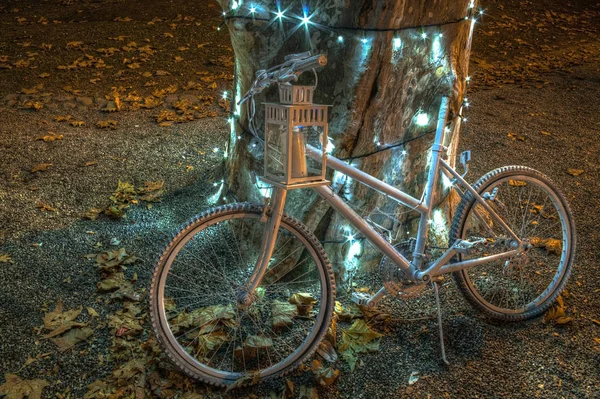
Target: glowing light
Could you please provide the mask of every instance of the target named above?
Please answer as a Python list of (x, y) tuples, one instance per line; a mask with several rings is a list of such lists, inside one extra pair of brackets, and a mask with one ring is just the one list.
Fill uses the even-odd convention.
[(338, 36), (337, 40), (339, 43), (343, 43), (344, 39), (343, 36), (339, 35), (341, 36)]
[(326, 148), (327, 153), (330, 154), (332, 153), (335, 148), (335, 145), (334, 145), (332, 140), (329, 136), (328, 138), (328, 142)]
[(393, 44), (393, 49), (396, 50), (400, 49), (401, 45), (401, 39), (399, 38), (394, 38), (392, 42)]
[(219, 152), (219, 148), (218, 147), (214, 147), (216, 148), (213, 148), (213, 153), (218, 153)]
[(221, 29), (220, 25), (218, 28), (217, 26), (217, 30), (220, 31)]
[(419, 113), (416, 118), (416, 124), (420, 126), (427, 126), (429, 123), (429, 116), (425, 113)]
[(223, 16), (226, 16), (226, 12), (224, 10), (222, 13)]
[(250, 9), (250, 13), (254, 14), (255, 12), (256, 14), (256, 8), (253, 4)]
[(225, 91), (223, 93), (223, 99), (227, 99), (228, 97), (228, 93), (229, 92)]
[(425, 39), (427, 38), (427, 33), (425, 32), (424, 31), (421, 35), (422, 38)]
[(437, 36), (440, 38), (443, 38), (443, 33), (441, 33)]
[(349, 236), (346, 236), (347, 241), (353, 242), (355, 239), (355, 235), (351, 234), (347, 235)]
[(469, 102), (465, 102), (464, 105), (467, 109), (470, 105), (470, 103)]
[(252, 148), (255, 148), (256, 147), (256, 143), (252, 143), (251, 147), (252, 145)]
[(446, 175), (442, 173), (442, 183), (444, 188), (447, 189), (451, 188), (453, 186), (452, 182)]
[(375, 145), (379, 147), (381, 144), (379, 141), (375, 141)]
[(402, 150), (401, 155), (405, 156), (406, 154), (407, 156), (407, 151), (406, 150)]
[(476, 1), (472, 0), (469, 5), (470, 10), (471, 9), (475, 7), (475, 2)]
[(480, 10), (479, 13), (481, 15), (485, 14), (484, 13), (484, 10)]
[(367, 38), (362, 38), (361, 41), (364, 45), (365, 44), (368, 42)]
[(302, 24), (304, 25), (308, 25), (310, 21), (310, 17), (305, 14), (304, 13), (304, 17), (301, 18)]
[(279, 11), (276, 13), (276, 17), (281, 20), (284, 16), (284, 13), (282, 11)]
[(468, 76), (466, 78), (466, 82), (470, 82), (471, 78), (472, 77)]
[(231, 8), (233, 10), (237, 9), (239, 6), (239, 5), (238, 1), (234, 0), (232, 3)]
[(466, 123), (468, 120), (468, 118), (464, 117), (463, 119), (463, 123)]

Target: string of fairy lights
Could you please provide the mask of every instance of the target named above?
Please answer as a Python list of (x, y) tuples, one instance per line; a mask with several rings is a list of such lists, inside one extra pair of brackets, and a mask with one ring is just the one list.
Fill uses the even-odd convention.
[[(437, 53), (438, 59), (442, 57), (440, 42), (444, 34), (438, 30), (446, 25), (470, 23), (470, 41), (475, 23), (484, 15), (485, 11), (476, 7), (476, 0), (471, 0), (464, 16), (435, 23), (387, 28), (378, 28), (331, 25), (319, 23), (317, 10), (312, 11), (303, 5), (301, 16), (281, 7), (281, 2), (275, 2), (274, 7), (271, 9), (255, 3), (242, 0), (232, 0), (229, 8), (222, 11), (223, 21), (216, 29), (220, 30), (227, 22), (238, 20), (259, 23), (266, 29), (276, 25), (283, 30), (288, 27), (288, 37), (304, 28), (310, 43), (309, 33), (311, 29), (323, 31), (329, 34), (338, 46), (343, 46), (351, 41), (356, 41), (367, 50), (370, 46), (374, 36), (383, 33), (392, 33), (391, 48), (394, 54), (402, 58), (406, 40), (400, 33), (407, 31), (414, 31), (410, 36), (422, 41), (432, 40), (432, 50)], [(236, 140), (241, 139), (243, 134), (254, 138), (249, 141), (249, 149), (254, 151), (263, 140), (245, 128), (240, 121), (241, 111), (236, 101), (241, 95), (237, 86), (237, 77), (234, 75), (233, 90), (223, 92), (222, 98), (230, 101), (231, 108), (227, 121), (231, 129), (231, 139), (228, 148), (222, 152), (225, 160)], [(418, 109), (412, 122), (421, 129), (420, 133), (405, 140), (388, 143), (382, 143), (378, 137), (373, 138), (375, 149), (367, 153), (355, 155), (341, 159), (351, 163), (355, 160), (372, 156), (381, 152), (399, 148), (402, 156), (407, 155), (406, 145), (427, 135), (434, 133), (436, 129), (422, 130), (430, 125), (431, 117), (426, 113)], [(348, 256), (352, 259), (358, 250), (360, 238), (350, 232), (346, 235), (346, 242), (350, 242), (352, 248)], [(457, 116), (463, 123), (468, 121), (463, 112), (471, 105), (469, 99), (465, 97)], [(219, 188), (213, 199), (218, 200), (222, 193), (225, 184), (223, 180), (213, 184)], [(326, 151), (330, 153), (335, 149), (331, 141)], [(471, 78), (466, 76), (465, 85), (469, 84)], [(220, 149), (215, 147), (213, 152), (220, 153)], [(445, 129), (449, 130), (450, 121)]]

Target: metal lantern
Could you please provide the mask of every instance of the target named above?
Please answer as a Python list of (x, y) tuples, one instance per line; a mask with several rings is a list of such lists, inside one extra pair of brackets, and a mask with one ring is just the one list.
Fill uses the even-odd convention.
[[(326, 168), (328, 123), (328, 105), (313, 105), (314, 86), (295, 86), (288, 83), (279, 85), (280, 103), (265, 103), (265, 167), (263, 180), (269, 183), (287, 188), (296, 188), (309, 185), (322, 184), (326, 182), (325, 177)], [(307, 152), (307, 145), (312, 154), (316, 154), (314, 149), (320, 152), (320, 156), (308, 157)]]

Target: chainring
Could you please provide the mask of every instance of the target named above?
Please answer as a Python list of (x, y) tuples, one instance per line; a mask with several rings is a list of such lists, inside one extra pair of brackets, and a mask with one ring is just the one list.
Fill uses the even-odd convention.
[[(419, 296), (426, 287), (425, 283), (418, 284), (412, 281), (405, 275), (404, 271), (395, 264), (391, 259), (384, 255), (379, 265), (379, 273), (384, 286), (389, 294), (397, 298), (404, 300), (410, 299)], [(405, 252), (401, 246), (395, 246), (401, 252)]]

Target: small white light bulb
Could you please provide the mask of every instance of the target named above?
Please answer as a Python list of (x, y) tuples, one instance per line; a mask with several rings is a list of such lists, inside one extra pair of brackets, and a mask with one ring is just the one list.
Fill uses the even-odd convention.
[(310, 21), (310, 17), (309, 17), (305, 15), (301, 20), (303, 25), (308, 25), (308, 24)]
[(282, 19), (284, 15), (285, 14), (281, 11), (279, 11), (276, 13), (276, 17), (279, 19)]
[(407, 155), (407, 151), (406, 150), (402, 150), (401, 154), (404, 156), (405, 155)]
[(425, 32), (424, 31), (421, 35), (422, 38), (425, 39), (427, 38), (427, 33)]
[(425, 113), (419, 113), (417, 116), (416, 121), (417, 125), (421, 126), (425, 126), (429, 124), (429, 116)]
[(393, 41), (393, 48), (394, 50), (398, 50), (401, 46), (401, 39), (399, 38), (394, 38)]
[(256, 14), (256, 8), (253, 4), (250, 9), (250, 13), (254, 14), (255, 12)]
[(339, 43), (343, 43), (344, 39), (343, 36), (339, 35), (341, 36), (338, 36), (337, 40)]
[(216, 148), (213, 148), (213, 153), (218, 153), (219, 152), (219, 148), (218, 147), (214, 147)]
[(363, 44), (366, 44), (368, 40), (366, 38), (362, 38), (361, 41)]

